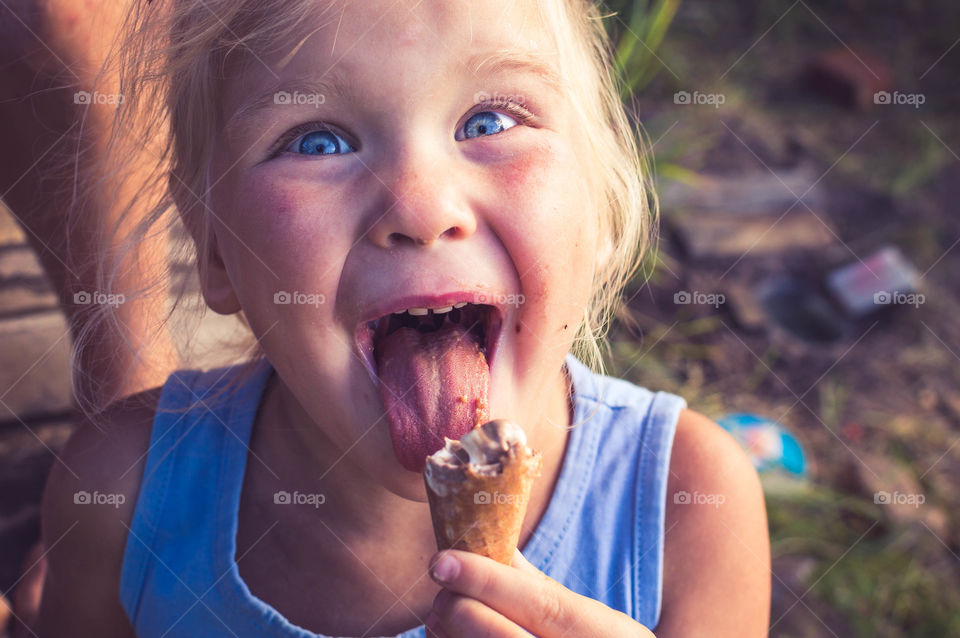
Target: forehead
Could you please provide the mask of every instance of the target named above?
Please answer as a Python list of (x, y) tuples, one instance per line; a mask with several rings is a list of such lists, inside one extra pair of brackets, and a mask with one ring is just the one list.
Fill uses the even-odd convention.
[(559, 85), (561, 81), (552, 60), (555, 43), (543, 25), (537, 0), (348, 0), (316, 3), (296, 37), (287, 42), (277, 42), (273, 52), (253, 51), (245, 58), (242, 70), (227, 83), (225, 96), (227, 104), (251, 106), (249, 98), (259, 90), (270, 89), (283, 90), (290, 80), (308, 78), (322, 84), (326, 90), (332, 87), (356, 89), (372, 84), (379, 88), (409, 91), (411, 86), (426, 86), (441, 78), (452, 76), (478, 76), (481, 71), (508, 68), (533, 72), (549, 83)]
[(321, 20), (335, 27), (332, 31), (333, 37), (339, 40), (338, 48), (342, 51), (350, 47), (352, 42), (367, 41), (371, 38), (403, 47), (427, 42), (442, 43), (469, 43), (482, 44), (485, 39), (500, 41), (514, 37), (519, 41), (525, 35), (539, 32), (540, 25), (538, 0), (348, 0), (320, 8)]

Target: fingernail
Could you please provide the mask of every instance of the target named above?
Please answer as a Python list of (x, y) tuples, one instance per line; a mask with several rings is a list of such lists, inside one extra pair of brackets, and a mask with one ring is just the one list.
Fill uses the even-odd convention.
[(443, 582), (449, 582), (456, 578), (460, 568), (459, 561), (451, 555), (444, 554), (434, 565), (432, 569), (432, 576), (436, 581)]

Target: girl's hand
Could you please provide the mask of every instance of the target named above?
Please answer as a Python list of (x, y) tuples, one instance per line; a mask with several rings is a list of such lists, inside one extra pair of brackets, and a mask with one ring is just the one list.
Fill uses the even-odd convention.
[(652, 632), (626, 615), (568, 589), (539, 571), (526, 560), (519, 551), (515, 551), (513, 566), (505, 566), (491, 559), (463, 551), (448, 550), (436, 554), (431, 561), (431, 577), (444, 588), (435, 598), (433, 608), (426, 621), (427, 635), (439, 638), (504, 637), (528, 637), (530, 632), (542, 638), (583, 637), (649, 638), (654, 636)]

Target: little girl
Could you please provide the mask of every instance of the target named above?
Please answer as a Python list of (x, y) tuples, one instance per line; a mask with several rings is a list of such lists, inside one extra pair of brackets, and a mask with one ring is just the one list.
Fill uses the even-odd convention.
[[(597, 344), (644, 245), (652, 220), (636, 143), (619, 99), (599, 11), (587, 0), (364, 0), (155, 0), (137, 5), (123, 51), (124, 97), (116, 127), (155, 113), (145, 141), (169, 127), (169, 144), (156, 151), (169, 179), (169, 199), (158, 203), (144, 233), (174, 205), (196, 247), (203, 297), (217, 314), (242, 313), (259, 351), (250, 362), (204, 372), (180, 370), (159, 387), (116, 403), (78, 427), (51, 476), (43, 505), (48, 565), (38, 635), (111, 637), (520, 636), (754, 636), (766, 634), (770, 591), (769, 552), (762, 492), (751, 464), (728, 435), (677, 397), (600, 375)], [(544, 459), (512, 566), (456, 550), (437, 553), (421, 474), (426, 456), (470, 429), (477, 414), (519, 422)]]

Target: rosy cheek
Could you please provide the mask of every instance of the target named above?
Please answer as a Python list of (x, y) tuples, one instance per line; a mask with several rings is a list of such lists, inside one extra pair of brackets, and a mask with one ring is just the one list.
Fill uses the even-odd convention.
[(507, 243), (519, 273), (529, 311), (541, 307), (546, 315), (554, 314), (555, 304), (562, 301), (555, 291), (570, 286), (579, 281), (584, 270), (583, 255), (589, 233), (585, 216), (586, 204), (580, 165), (569, 146), (559, 141), (542, 141), (508, 157), (505, 153), (493, 174), (495, 182), (493, 205), (497, 211), (496, 230), (501, 239)]
[(508, 162), (503, 171), (504, 187), (513, 190), (526, 186), (532, 172), (543, 163), (541, 158), (535, 158), (525, 155), (518, 159)]
[(292, 186), (250, 185), (238, 185), (232, 210), (235, 221), (231, 226), (245, 243), (261, 248), (267, 255), (279, 257), (298, 254), (321, 241), (328, 244), (337, 232), (337, 220), (342, 217), (335, 213), (336, 205), (318, 193), (314, 187), (299, 185)]

